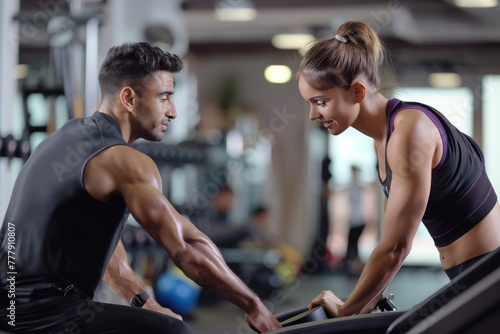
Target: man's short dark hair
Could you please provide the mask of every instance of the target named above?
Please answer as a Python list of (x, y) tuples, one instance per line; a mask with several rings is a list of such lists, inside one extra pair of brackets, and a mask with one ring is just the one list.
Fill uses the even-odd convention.
[(173, 73), (180, 72), (183, 68), (182, 60), (176, 55), (165, 51), (157, 47), (144, 42), (128, 42), (111, 48), (108, 52), (99, 72), (99, 85), (103, 95), (115, 93), (125, 86), (138, 87), (142, 85), (143, 80), (147, 78), (157, 71), (167, 71)]

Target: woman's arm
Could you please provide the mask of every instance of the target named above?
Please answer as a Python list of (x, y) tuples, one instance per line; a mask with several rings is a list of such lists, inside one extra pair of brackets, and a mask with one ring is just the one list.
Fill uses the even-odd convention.
[(358, 314), (372, 309), (375, 305), (398, 271), (411, 249), (412, 242), (425, 211), (430, 191), (432, 169), (434, 162), (436, 149), (440, 139), (437, 129), (427, 117), (417, 110), (406, 110), (397, 116), (395, 122), (395, 129), (387, 145), (387, 158), (392, 171), (392, 179), (390, 193), (386, 206), (382, 227), (381, 239), (369, 258), (359, 279), (351, 294), (344, 303), (335, 302), (330, 293), (323, 293), (323, 298), (319, 298), (311, 305), (328, 304), (327, 300), (334, 301), (335, 305), (328, 307), (333, 316), (340, 316)]

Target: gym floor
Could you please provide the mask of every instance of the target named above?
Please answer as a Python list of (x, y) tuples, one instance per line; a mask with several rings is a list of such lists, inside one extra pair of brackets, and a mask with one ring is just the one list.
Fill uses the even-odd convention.
[[(277, 291), (266, 303), (275, 314), (280, 312), (306, 306), (320, 291), (330, 289), (340, 297), (346, 297), (352, 289), (358, 278), (339, 272), (330, 272), (324, 274), (306, 275), (294, 281), (281, 291)], [(418, 303), (443, 286), (449, 281), (444, 272), (436, 267), (421, 268), (417, 267), (403, 267), (388, 288), (388, 293), (394, 294), (394, 303), (398, 309), (407, 309)], [(216, 298), (213, 302), (199, 304), (190, 315), (183, 318), (190, 325), (196, 334), (239, 334), (254, 333), (246, 324), (244, 313), (239, 309), (230, 303)], [(98, 295), (108, 302), (122, 303), (119, 299), (111, 300), (110, 293), (101, 291)]]

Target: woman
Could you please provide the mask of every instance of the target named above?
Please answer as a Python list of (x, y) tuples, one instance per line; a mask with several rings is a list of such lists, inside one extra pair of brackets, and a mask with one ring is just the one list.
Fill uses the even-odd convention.
[(301, 63), (297, 76), (300, 93), (310, 105), (309, 117), (312, 121), (319, 120), (332, 135), (338, 135), (351, 126), (374, 140), (379, 176), (386, 198), (381, 237), (350, 296), (343, 302), (330, 291), (324, 291), (311, 302), (310, 307), (321, 305), (334, 317), (370, 312), (400, 268), (410, 251), (417, 228), (422, 221), (433, 238), (440, 255), (442, 267), (451, 279), (482, 257), (500, 246), (500, 208), (497, 197), (485, 172), (483, 157), (480, 149), (471, 138), (457, 130), (440, 112), (429, 106), (414, 102), (405, 102), (394, 99), (389, 100), (380, 93), (380, 67), (384, 54), (384, 49), (379, 38), (372, 28), (361, 22), (349, 21), (340, 26), (334, 38), (317, 42), (306, 53)]

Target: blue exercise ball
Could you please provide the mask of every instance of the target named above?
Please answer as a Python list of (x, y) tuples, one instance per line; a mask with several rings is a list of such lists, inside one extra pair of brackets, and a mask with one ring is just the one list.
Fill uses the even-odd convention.
[(174, 312), (183, 315), (190, 313), (196, 305), (198, 301), (199, 291), (194, 285), (187, 282), (181, 278), (171, 273), (167, 272), (160, 275), (156, 284), (155, 294), (157, 302), (162, 306), (170, 309)]

